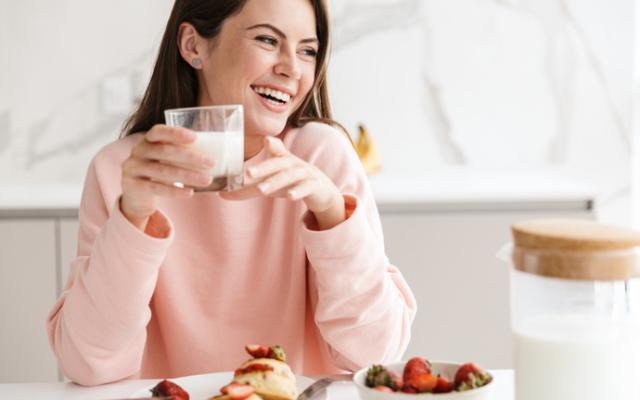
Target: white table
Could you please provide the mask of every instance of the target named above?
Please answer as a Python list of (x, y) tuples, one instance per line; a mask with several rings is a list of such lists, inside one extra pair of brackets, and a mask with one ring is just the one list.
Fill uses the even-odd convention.
[[(68, 400), (99, 400), (127, 398), (133, 393), (157, 383), (157, 379), (149, 380), (132, 380), (88, 388), (69, 383), (36, 383), (0, 384), (0, 399), (35, 399)], [(496, 385), (493, 400), (513, 400), (513, 370), (492, 370)], [(356, 390), (352, 383), (343, 382), (335, 384), (329, 388), (328, 400), (354, 400), (358, 398)]]

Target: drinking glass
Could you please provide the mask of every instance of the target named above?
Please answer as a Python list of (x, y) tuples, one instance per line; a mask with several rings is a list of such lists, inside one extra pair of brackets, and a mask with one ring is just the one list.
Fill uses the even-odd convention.
[(194, 131), (197, 137), (195, 141), (188, 146), (207, 155), (214, 160), (215, 165), (204, 172), (213, 177), (212, 183), (206, 188), (194, 188), (194, 191), (233, 191), (243, 186), (244, 138), (244, 121), (242, 105), (221, 105), (215, 106), (198, 107), (164, 110), (166, 124), (170, 126), (183, 127)]

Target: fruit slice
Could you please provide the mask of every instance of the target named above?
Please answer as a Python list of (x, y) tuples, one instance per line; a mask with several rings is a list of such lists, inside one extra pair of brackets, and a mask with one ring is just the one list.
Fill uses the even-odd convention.
[(230, 398), (232, 400), (242, 400), (246, 399), (255, 393), (255, 388), (249, 385), (235, 384), (231, 384), (226, 387), (226, 393)]
[(266, 346), (254, 344), (250, 344), (252, 345), (247, 345), (246, 344), (245, 349), (252, 357), (257, 358), (264, 358), (268, 356), (269, 354), (269, 350)]
[(403, 372), (403, 379), (405, 383), (411, 380), (414, 376), (425, 373), (431, 373), (431, 366), (429, 362), (425, 358), (419, 357), (414, 357), (406, 362)]
[(454, 381), (454, 386), (457, 391), (462, 391), (469, 390), (481, 387), (492, 381), (492, 376), (473, 363), (466, 363), (460, 367), (456, 373)]
[(168, 397), (174, 400), (189, 400), (189, 395), (183, 388), (176, 384), (170, 381), (165, 379), (158, 383), (155, 387), (151, 389), (152, 396), (157, 397)]

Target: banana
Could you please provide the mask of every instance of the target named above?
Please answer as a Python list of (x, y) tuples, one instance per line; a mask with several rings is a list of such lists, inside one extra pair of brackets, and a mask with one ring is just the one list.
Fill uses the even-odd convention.
[(356, 151), (362, 163), (366, 173), (369, 175), (376, 173), (380, 170), (380, 161), (378, 152), (375, 144), (363, 124), (358, 125), (359, 135), (355, 145)]

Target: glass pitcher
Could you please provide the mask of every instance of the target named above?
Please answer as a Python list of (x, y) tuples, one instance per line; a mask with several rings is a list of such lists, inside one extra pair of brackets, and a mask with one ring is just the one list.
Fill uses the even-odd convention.
[(513, 242), (511, 249), (511, 316), (514, 345), (516, 388), (516, 400), (640, 400), (640, 250), (640, 233), (623, 228), (578, 220), (536, 220), (517, 223), (512, 226)]

